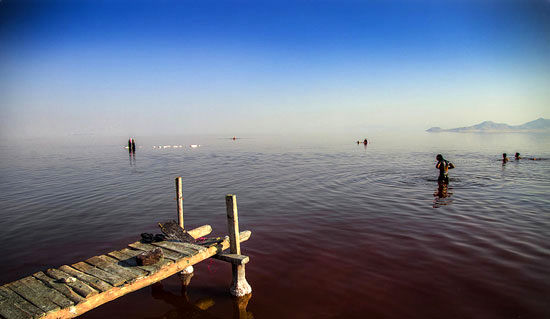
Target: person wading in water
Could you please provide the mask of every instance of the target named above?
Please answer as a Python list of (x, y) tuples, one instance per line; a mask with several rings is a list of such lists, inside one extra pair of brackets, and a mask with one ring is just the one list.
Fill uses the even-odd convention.
[(442, 155), (439, 153), (436, 157), (437, 163), (435, 168), (439, 169), (439, 173), (438, 182), (448, 183), (449, 181), (448, 173), (448, 169), (453, 169), (455, 166), (451, 163), (444, 159)]

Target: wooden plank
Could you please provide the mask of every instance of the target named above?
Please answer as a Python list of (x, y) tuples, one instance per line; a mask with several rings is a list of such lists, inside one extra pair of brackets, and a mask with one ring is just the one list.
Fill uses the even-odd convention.
[(135, 267), (146, 271), (148, 275), (154, 274), (160, 269), (163, 264), (163, 261), (167, 261), (169, 259), (163, 259), (157, 264), (146, 266), (141, 266), (137, 264), (136, 256), (144, 251), (132, 250), (125, 248), (125, 249), (108, 253), (108, 255), (118, 260), (122, 263), (130, 267)]
[(20, 309), (10, 302), (12, 301), (8, 299), (1, 296), (0, 297), (0, 318), (13, 319), (24, 319), (33, 318), (32, 315), (31, 315)]
[[(163, 252), (165, 259), (167, 258), (172, 260), (175, 261), (179, 260), (189, 255), (190, 254), (182, 254), (178, 252), (166, 249), (163, 249)], [(136, 243), (129, 244), (128, 246), (135, 249), (142, 251), (149, 251), (157, 247), (150, 244), (146, 244), (138, 242), (134, 242)]]
[(120, 261), (114, 257), (104, 255), (99, 257), (109, 262), (117, 265), (130, 272), (139, 276), (139, 278), (147, 276), (149, 272), (145, 270), (139, 268)]
[(82, 297), (65, 284), (58, 281), (48, 276), (42, 272), (38, 272), (32, 275), (39, 280), (47, 286), (56, 290), (62, 294), (70, 300), (76, 304), (85, 300), (86, 299)]
[(89, 258), (85, 262), (112, 274), (115, 274), (125, 279), (126, 282), (131, 282), (146, 275), (146, 272), (138, 269), (134, 270), (131, 270), (118, 264), (118, 260), (102, 255), (104, 256), (97, 256)]
[(227, 262), (237, 265), (243, 265), (249, 262), (249, 257), (244, 255), (240, 255), (228, 253), (221, 253), (217, 254), (212, 257), (213, 258)]
[(21, 282), (34, 291), (39, 294), (49, 299), (49, 300), (63, 308), (73, 306), (75, 303), (56, 290), (49, 287), (39, 280), (33, 277), (29, 276), (19, 280)]
[[(43, 311), (14, 292), (4, 286), (0, 286), (0, 295), (2, 298), (2, 304), (0, 307), (0, 314), (8, 319), (31, 318), (39, 318), (45, 315), (44, 311)], [(18, 317), (18, 315), (25, 315), (22, 317)], [(25, 314), (21, 314), (22, 311)]]
[(80, 280), (89, 286), (99, 291), (103, 292), (107, 291), (113, 287), (112, 285), (96, 277), (87, 274), (69, 266), (65, 265), (58, 268), (58, 269)]
[(203, 246), (197, 244), (191, 243), (181, 243), (177, 242), (177, 244), (183, 247), (189, 248), (194, 250), (201, 251), (205, 250), (207, 249)]
[(208, 247), (212, 245), (218, 244), (224, 240), (224, 237), (212, 237), (210, 238), (206, 238), (196, 243), (198, 245), (200, 245), (204, 247)]
[[(29, 279), (30, 277), (26, 277), (24, 278), (6, 285), (5, 286), (21, 296), (25, 299), (39, 308), (46, 313), (54, 312), (60, 309), (60, 305), (55, 302), (49, 298), (48, 288), (41, 289), (36, 283)], [(67, 306), (69, 306), (73, 303), (72, 303)], [(49, 290), (55, 291), (51, 289)], [(36, 279), (33, 280), (37, 281)]]
[[(156, 242), (152, 244), (152, 245), (171, 250), (179, 253), (185, 256), (189, 256), (197, 254), (200, 250), (189, 246), (183, 245), (187, 243), (175, 242), (164, 241), (160, 242)], [(198, 246), (202, 248), (201, 250), (205, 250), (206, 248), (202, 246)], [(199, 245), (194, 245), (197, 246)]]
[(127, 280), (117, 275), (110, 273), (98, 268), (88, 264), (84, 262), (79, 262), (72, 265), (71, 266), (76, 269), (83, 272), (100, 279), (114, 286), (118, 286), (123, 284)]
[(209, 225), (205, 225), (198, 227), (188, 231), (188, 234), (192, 236), (192, 237), (196, 239), (207, 235), (211, 233), (212, 231), (212, 227)]
[(47, 275), (52, 278), (63, 282), (73, 290), (81, 296), (85, 298), (92, 296), (98, 293), (98, 291), (91, 287), (87, 284), (77, 278), (66, 273), (60, 270), (54, 269), (48, 269), (46, 272)]

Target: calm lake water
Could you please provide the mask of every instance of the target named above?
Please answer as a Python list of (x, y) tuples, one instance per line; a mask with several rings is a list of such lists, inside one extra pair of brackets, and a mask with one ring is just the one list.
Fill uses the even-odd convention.
[[(253, 137), (234, 140), (211, 137), (136, 137), (139, 148), (133, 160), (122, 147), (127, 139), (77, 139), (61, 142), (35, 140), (11, 144), (3, 141), (0, 147), (0, 218), (1, 242), (0, 285), (50, 267), (69, 264), (116, 249), (138, 239), (141, 232), (159, 233), (155, 222), (176, 219), (174, 177), (184, 176), (185, 222), (188, 228), (211, 224), (215, 235), (226, 233), (224, 195), (231, 192), (237, 195), (241, 230), (252, 229), (252, 238), (241, 247), (251, 257), (246, 276), (254, 291), (246, 309), (257, 318), (550, 318), (550, 160), (499, 162), (502, 152), (550, 158), (550, 136), (531, 134), (420, 134), (373, 135), (367, 148), (353, 142), (362, 136), (293, 138)], [(162, 282), (162, 286), (144, 288), (85, 314), (82, 318), (238, 318), (234, 301), (229, 295), (230, 265), (216, 261), (195, 265), (195, 275), (185, 295), (176, 275)], [(435, 156), (439, 152), (456, 165), (447, 190), (438, 189)], [(152, 149), (152, 145), (203, 144), (200, 148)]]

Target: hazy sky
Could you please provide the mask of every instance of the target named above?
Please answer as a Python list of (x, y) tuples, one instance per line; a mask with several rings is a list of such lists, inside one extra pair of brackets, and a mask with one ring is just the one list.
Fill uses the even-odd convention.
[(452, 127), (470, 125), (486, 120), (519, 124), (541, 117), (550, 118), (550, 1), (537, 0), (331, 1), (165, 1), (48, 1), (0, 0), (0, 133), (1, 137), (92, 133), (103, 135), (200, 134), (209, 133), (230, 135), (285, 132), (368, 132), (372, 130), (399, 128), (423, 130), (432, 126)]

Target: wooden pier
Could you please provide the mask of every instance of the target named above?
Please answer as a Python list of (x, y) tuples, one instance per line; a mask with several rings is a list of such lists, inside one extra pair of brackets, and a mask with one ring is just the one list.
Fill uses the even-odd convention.
[[(239, 232), (235, 195), (226, 195), (226, 201), (229, 236), (198, 241), (194, 243), (166, 240), (149, 243), (135, 242), (122, 249), (110, 252), (100, 256), (94, 256), (84, 261), (38, 272), (22, 279), (0, 286), (0, 318), (11, 319), (36, 318), (70, 318), (78, 316), (103, 304), (137, 290), (153, 284), (173, 275), (179, 273), (187, 284), (193, 271), (193, 265), (211, 257), (231, 263), (233, 270), (233, 280), (230, 291), (233, 296), (244, 296), (251, 293), (251, 289), (245, 278), (245, 264), (249, 261), (249, 257), (240, 254), (240, 243), (249, 239), (251, 235), (250, 231)], [(164, 257), (156, 263), (144, 266), (138, 261), (137, 256), (150, 251), (159, 247)], [(207, 235), (213, 230), (208, 224), (188, 231), (186, 233), (196, 239)], [(180, 179), (177, 189), (179, 225), (183, 225), (183, 210)], [(229, 253), (224, 253), (226, 249), (230, 249)]]

